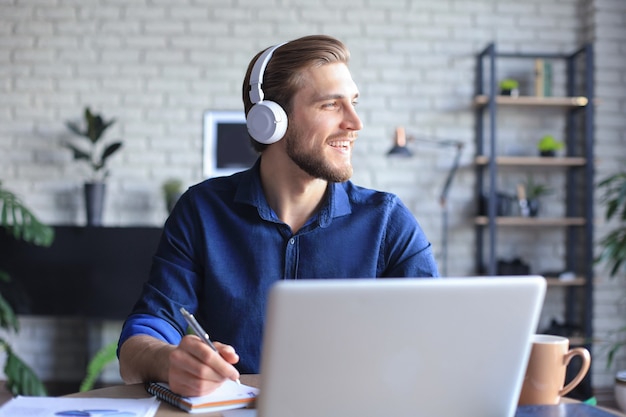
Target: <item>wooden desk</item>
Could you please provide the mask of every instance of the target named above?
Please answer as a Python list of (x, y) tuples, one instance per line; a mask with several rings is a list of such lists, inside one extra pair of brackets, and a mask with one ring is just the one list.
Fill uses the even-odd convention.
[[(150, 396), (146, 391), (143, 384), (133, 384), (131, 385), (118, 385), (110, 387), (97, 389), (85, 392), (78, 393), (67, 395), (71, 397), (86, 397), (109, 398), (145, 398)], [(194, 415), (194, 416), (217, 417), (221, 417), (222, 413), (211, 413), (189, 414), (166, 403), (162, 402), (156, 414), (156, 417), (178, 417)], [(260, 383), (260, 379), (259, 375), (241, 375), (241, 382), (249, 386), (259, 387)], [(620, 413), (619, 411), (602, 408), (606, 411), (613, 414), (617, 417), (626, 417), (626, 414)], [(577, 401), (565, 398), (563, 401), (565, 403)]]
[[(82, 392), (68, 395), (68, 397), (85, 397), (108, 398), (146, 398), (150, 396), (146, 391), (143, 384), (132, 384), (130, 385), (119, 385)], [(166, 403), (162, 402), (155, 416), (160, 417), (202, 416), (220, 417), (223, 415), (219, 412), (205, 413), (190, 414)], [(247, 385), (258, 387), (260, 380), (259, 375), (241, 375), (241, 382)]]

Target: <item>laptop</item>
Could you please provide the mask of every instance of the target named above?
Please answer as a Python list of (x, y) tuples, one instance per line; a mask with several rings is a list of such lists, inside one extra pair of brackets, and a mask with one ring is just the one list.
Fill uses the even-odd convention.
[(433, 279), (313, 280), (279, 281), (270, 290), (265, 327), (261, 365), (261, 387), (256, 410), (247, 411), (259, 417), (364, 417), (370, 416), (419, 417), (512, 417), (515, 412), (531, 346), (530, 339), (536, 330), (546, 290), (546, 280), (539, 276), (510, 277), (478, 277)]

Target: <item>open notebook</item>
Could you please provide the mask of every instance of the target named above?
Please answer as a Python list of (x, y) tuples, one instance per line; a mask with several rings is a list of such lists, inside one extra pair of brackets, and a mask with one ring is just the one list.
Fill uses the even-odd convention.
[(256, 410), (245, 410), (263, 417), (311, 417), (330, 416), (353, 417), (373, 416), (452, 417), (478, 416), (485, 417), (513, 417), (530, 350), (530, 337), (536, 330), (547, 284), (542, 277), (518, 277), (478, 278), (343, 280), (303, 280), (278, 282), (271, 290), (264, 334), (261, 369), (261, 387)]
[(245, 407), (253, 403), (258, 393), (258, 389), (228, 380), (217, 389), (208, 395), (191, 397), (182, 396), (171, 391), (168, 384), (161, 382), (151, 382), (144, 385), (147, 391), (161, 400), (190, 413), (199, 413), (214, 412), (235, 409)]

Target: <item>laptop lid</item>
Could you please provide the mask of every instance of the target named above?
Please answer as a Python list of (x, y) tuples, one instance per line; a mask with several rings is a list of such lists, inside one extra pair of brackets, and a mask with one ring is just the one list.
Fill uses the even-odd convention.
[(349, 280), (311, 280), (279, 281), (270, 291), (264, 336), (261, 366), (261, 387), (257, 408), (259, 417), (381, 416), (442, 417), (480, 416), (485, 417), (510, 417), (514, 415), (530, 350), (530, 337), (536, 330), (545, 294), (546, 281), (540, 276), (521, 277)]

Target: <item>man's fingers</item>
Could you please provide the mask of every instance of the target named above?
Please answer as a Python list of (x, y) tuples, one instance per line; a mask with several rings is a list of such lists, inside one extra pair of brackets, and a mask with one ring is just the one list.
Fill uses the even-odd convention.
[(215, 351), (197, 336), (189, 335), (184, 337), (179, 345), (179, 349), (175, 350), (170, 360), (171, 367), (173, 363), (180, 370), (189, 374), (193, 377), (202, 380), (206, 380), (214, 382), (222, 382), (226, 379), (239, 380), (239, 373), (232, 364), (237, 363), (239, 358), (232, 346), (216, 342), (217, 352)]
[(214, 343), (220, 354), (228, 363), (233, 364), (237, 363), (239, 361), (239, 357), (235, 350), (232, 346), (220, 343), (219, 341)]

